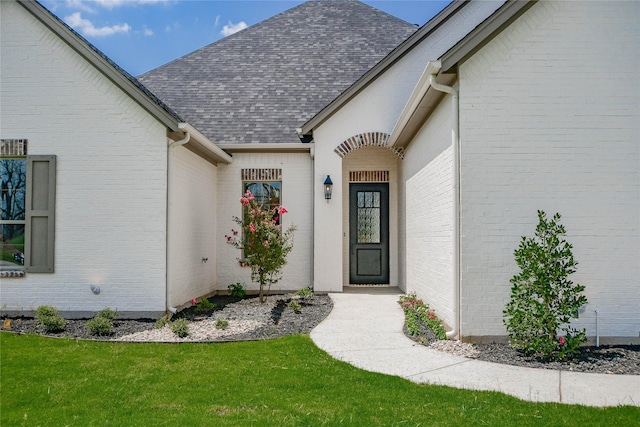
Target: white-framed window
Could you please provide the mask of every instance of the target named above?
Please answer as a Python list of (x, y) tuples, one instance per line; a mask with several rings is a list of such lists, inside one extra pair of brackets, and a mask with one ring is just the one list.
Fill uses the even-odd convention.
[(0, 139), (0, 272), (2, 276), (22, 276), (24, 272), (45, 273), (54, 271), (54, 235), (55, 197), (55, 172), (56, 160), (55, 156), (27, 156), (27, 139)]

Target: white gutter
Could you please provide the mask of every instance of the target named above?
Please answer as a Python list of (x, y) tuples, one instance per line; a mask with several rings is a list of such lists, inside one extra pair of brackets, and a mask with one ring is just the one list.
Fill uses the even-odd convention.
[(184, 132), (184, 136), (183, 139), (176, 141), (175, 141), (170, 144), (169, 143), (169, 148), (170, 148), (183, 145), (189, 142), (191, 138), (191, 136), (189, 132)]
[(198, 130), (188, 123), (179, 123), (178, 128), (182, 131), (191, 135), (191, 139), (187, 141), (190, 147), (197, 148), (198, 152), (213, 159), (217, 163), (231, 164), (233, 162), (233, 158), (219, 146), (211, 141)]
[(172, 279), (171, 261), (172, 257), (171, 250), (172, 246), (171, 231), (172, 218), (171, 214), (172, 210), (171, 204), (172, 200), (173, 174), (172, 173), (172, 156), (171, 149), (177, 147), (184, 145), (191, 140), (191, 134), (188, 132), (184, 132), (184, 137), (179, 140), (171, 142), (168, 146), (167, 153), (167, 192), (166, 231), (166, 290), (165, 297), (166, 313), (176, 314), (177, 310), (176, 308), (170, 306), (170, 294), (172, 282), (171, 277)]
[(452, 131), (453, 171), (454, 207), (453, 211), (453, 260), (454, 308), (454, 323), (451, 330), (446, 334), (449, 339), (459, 335), (460, 325), (460, 301), (461, 295), (460, 268), (460, 158), (459, 154), (460, 148), (459, 129), (460, 131), (459, 116), (459, 100), (458, 91), (453, 87), (437, 83), (436, 76), (441, 68), (441, 61), (429, 61), (427, 68), (430, 72), (428, 80), (430, 86), (435, 90), (452, 95), (453, 120)]
[(299, 142), (297, 143), (247, 143), (225, 144), (223, 143), (216, 145), (226, 152), (232, 153), (237, 152), (310, 152), (312, 143), (305, 143)]

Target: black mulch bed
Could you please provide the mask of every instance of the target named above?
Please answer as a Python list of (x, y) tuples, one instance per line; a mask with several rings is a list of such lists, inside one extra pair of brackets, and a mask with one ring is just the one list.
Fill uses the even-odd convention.
[[(307, 334), (329, 314), (333, 305), (328, 295), (315, 295), (307, 300), (297, 299), (301, 307), (300, 313), (296, 313), (288, 305), (293, 295), (270, 295), (267, 299), (273, 306), (270, 311), (268, 324), (252, 331), (244, 332), (233, 335), (232, 340), (254, 340), (275, 338), (288, 335)], [(49, 333), (33, 318), (23, 317), (11, 318), (11, 327), (2, 329), (16, 333), (33, 334), (63, 338), (101, 340), (112, 340), (138, 332), (155, 329), (156, 319), (116, 319), (113, 323), (112, 334), (103, 337), (91, 335), (86, 328), (87, 319), (67, 319), (65, 331), (57, 333)], [(215, 308), (206, 312), (198, 312), (195, 306), (188, 307), (175, 314), (171, 320), (182, 318), (192, 321), (196, 321), (212, 317), (214, 318), (227, 307), (232, 308), (241, 301), (249, 307), (260, 305), (257, 296), (248, 296), (244, 298), (239, 298), (226, 295), (216, 295), (208, 298), (211, 303), (215, 304)]]
[[(571, 360), (563, 361), (549, 361), (534, 357), (527, 356), (504, 343), (486, 343), (484, 344), (474, 344), (466, 356), (480, 360), (497, 363), (534, 368), (539, 368), (568, 371), (613, 374), (640, 375), (640, 345), (616, 345), (586, 346), (581, 347), (579, 352)], [(435, 334), (420, 321), (421, 331), (418, 335), (411, 336), (405, 326), (404, 331), (405, 335), (414, 341), (429, 345), (437, 340)]]

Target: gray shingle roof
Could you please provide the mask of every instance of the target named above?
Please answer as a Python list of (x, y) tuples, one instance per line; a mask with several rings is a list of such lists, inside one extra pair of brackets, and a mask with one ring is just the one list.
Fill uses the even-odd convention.
[(309, 1), (140, 76), (139, 80), (164, 102), (212, 141), (227, 144), (300, 142), (294, 130), (307, 121), (416, 30), (415, 26), (355, 0)]

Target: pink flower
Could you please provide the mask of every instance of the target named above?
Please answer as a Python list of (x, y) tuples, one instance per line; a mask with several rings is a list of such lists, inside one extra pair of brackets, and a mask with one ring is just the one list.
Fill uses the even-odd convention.
[(433, 319), (435, 316), (435, 314), (431, 312), (432, 313), (429, 313), (428, 317), (430, 318), (428, 319)]
[(559, 337), (559, 341), (561, 345), (564, 345), (565, 343), (565, 339), (563, 337)]
[(193, 305), (197, 304), (197, 299), (195, 298), (193, 298), (191, 302), (192, 302)]
[(243, 197), (242, 198), (241, 196), (240, 201), (243, 205), (247, 205), (249, 204), (249, 200), (247, 198)]
[(227, 240), (227, 242), (230, 242), (231, 240), (231, 236), (225, 236)]
[(250, 229), (252, 233), (255, 233), (256, 231), (256, 227), (252, 224), (254, 223), (250, 223), (249, 226)]
[(233, 229), (231, 230), (233, 234), (234, 235), (238, 235), (238, 231)]
[(280, 206), (278, 210), (278, 213), (281, 215), (287, 213), (288, 211), (284, 206)]
[(269, 241), (267, 240), (265, 240), (263, 244), (265, 248), (266, 247), (269, 247)]

